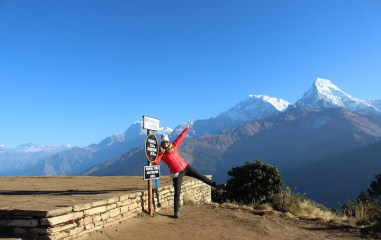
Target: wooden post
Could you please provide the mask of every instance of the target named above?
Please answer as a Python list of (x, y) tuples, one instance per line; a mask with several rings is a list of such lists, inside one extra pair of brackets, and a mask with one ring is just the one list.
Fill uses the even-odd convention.
[[(159, 119), (151, 118), (143, 115), (143, 129), (147, 129), (146, 151), (147, 161), (147, 165), (149, 166), (153, 165), (150, 163), (156, 161), (158, 155), (158, 150), (154, 148), (155, 149), (154, 153), (155, 157), (156, 158), (152, 159), (153, 153), (152, 155), (152, 151), (147, 148), (147, 143), (149, 135), (151, 135), (151, 130), (156, 131), (160, 130), (159, 125)], [(148, 180), (148, 209), (147, 209), (150, 216), (153, 216), (153, 208), (152, 204), (153, 200), (152, 187), (152, 180), (150, 177)], [(155, 147), (157, 148), (158, 144), (158, 143), (157, 139), (155, 135), (153, 135), (156, 141)], [(152, 149), (151, 145), (152, 141), (149, 146)]]
[[(148, 181), (148, 212), (150, 216), (153, 216), (153, 212), (152, 199), (152, 181), (150, 178)], [(151, 134), (151, 130), (147, 130), (147, 136)], [(151, 166), (151, 162), (147, 160), (148, 166)]]

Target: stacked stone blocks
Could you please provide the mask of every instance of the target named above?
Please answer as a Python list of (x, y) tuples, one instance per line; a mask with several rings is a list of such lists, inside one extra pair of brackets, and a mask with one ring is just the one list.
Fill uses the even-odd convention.
[[(117, 224), (124, 220), (131, 218), (148, 211), (148, 191), (136, 192), (95, 202), (65, 207), (50, 211), (7, 210), (0, 210), (0, 235), (7, 235), (32, 239), (64, 240), (85, 238), (89, 233), (111, 225)], [(181, 200), (180, 204), (184, 204), (184, 198), (195, 203), (207, 203), (211, 201), (211, 187), (198, 180), (194, 179), (184, 181), (182, 188)], [(174, 190), (173, 186), (164, 186), (153, 191), (153, 203), (155, 211), (159, 211), (164, 208), (172, 208), (173, 204)]]

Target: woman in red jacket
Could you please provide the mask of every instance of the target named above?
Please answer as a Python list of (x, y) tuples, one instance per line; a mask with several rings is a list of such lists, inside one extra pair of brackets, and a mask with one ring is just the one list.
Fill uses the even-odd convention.
[(174, 217), (179, 219), (180, 215), (179, 211), (180, 203), (179, 205), (180, 199), (181, 187), (182, 181), (184, 176), (190, 176), (200, 180), (209, 185), (217, 188), (217, 183), (204, 176), (197, 172), (194, 168), (184, 161), (177, 150), (183, 140), (188, 132), (189, 128), (189, 123), (186, 129), (181, 133), (173, 143), (170, 142), (167, 134), (161, 134), (161, 143), (158, 157), (154, 164), (158, 165), (162, 159), (169, 168), (172, 179), (173, 177), (173, 182), (175, 191), (174, 198)]

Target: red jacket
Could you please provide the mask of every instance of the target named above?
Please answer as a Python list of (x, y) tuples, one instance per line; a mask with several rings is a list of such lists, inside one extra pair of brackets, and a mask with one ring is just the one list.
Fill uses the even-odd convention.
[(170, 153), (166, 151), (163, 155), (159, 155), (154, 163), (156, 165), (158, 165), (161, 161), (162, 160), (166, 163), (169, 169), (171, 174), (178, 173), (182, 171), (187, 167), (188, 163), (183, 160), (179, 153), (177, 149), (185, 137), (188, 131), (187, 127), (177, 138), (172, 144), (173, 144), (174, 148), (174, 150)]

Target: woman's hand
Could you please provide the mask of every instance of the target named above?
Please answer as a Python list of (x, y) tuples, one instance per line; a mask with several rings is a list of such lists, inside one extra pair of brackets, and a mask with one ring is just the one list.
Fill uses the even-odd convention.
[(188, 123), (186, 128), (190, 129), (189, 128), (189, 123)]

